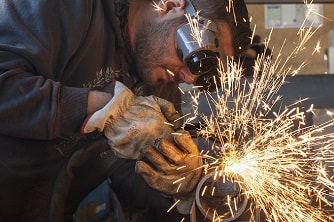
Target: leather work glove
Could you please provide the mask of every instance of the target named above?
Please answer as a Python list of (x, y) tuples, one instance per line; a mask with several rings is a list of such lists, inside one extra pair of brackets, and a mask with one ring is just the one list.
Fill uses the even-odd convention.
[(137, 161), (135, 170), (142, 176), (148, 185), (157, 190), (167, 195), (173, 196), (175, 200), (181, 200), (176, 206), (179, 212), (183, 214), (189, 214), (194, 198), (194, 190), (201, 176), (203, 163), (199, 150), (197, 146), (187, 131), (180, 131), (174, 135), (174, 143), (166, 139), (158, 139), (154, 144), (154, 146), (149, 146), (141, 151), (145, 157), (150, 162), (144, 162), (143, 160)]
[(129, 159), (137, 159), (140, 155), (140, 150), (153, 143), (158, 138), (171, 138), (174, 131), (172, 126), (180, 116), (171, 102), (154, 96), (143, 97), (134, 95), (133, 92), (120, 82), (116, 81), (113, 98), (101, 109), (97, 111), (87, 118), (82, 128), (82, 133), (89, 133), (95, 131), (95, 130), (102, 131), (108, 140), (108, 143), (118, 157)]

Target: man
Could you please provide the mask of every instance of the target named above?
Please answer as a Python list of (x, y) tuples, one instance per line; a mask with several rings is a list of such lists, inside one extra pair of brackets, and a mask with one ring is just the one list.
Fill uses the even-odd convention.
[[(126, 160), (118, 158), (137, 159), (143, 156), (155, 164), (167, 164), (162, 161), (154, 162), (158, 152), (168, 147), (176, 148), (189, 140), (187, 136), (176, 137), (176, 143), (163, 139), (153, 147), (153, 141), (161, 137), (168, 137), (173, 130), (170, 126), (159, 127), (164, 119), (172, 125), (179, 115), (170, 101), (179, 109), (180, 95), (177, 89), (177, 82), (193, 83), (198, 78), (178, 56), (175, 46), (175, 33), (178, 26), (186, 21), (183, 10), (187, 4), (185, 0), (148, 1), (100, 0), (73, 0), (69, 1), (55, 0), (1, 0), (0, 41), (0, 186), (0, 221), (61, 221), (70, 220), (80, 200), (105, 179), (110, 176), (113, 186), (117, 188), (125, 177), (123, 168), (134, 170), (135, 160)], [(233, 7), (228, 11), (229, 1), (213, 0), (208, 1), (194, 0), (193, 4), (202, 15), (214, 21), (217, 25), (220, 46), (224, 56), (230, 56), (241, 51), (247, 46), (250, 33), (246, 9), (243, 1), (235, 1)], [(172, 159), (181, 159), (185, 165), (190, 165), (189, 170), (194, 177), (187, 178), (184, 184), (191, 183), (191, 187), (183, 187), (184, 194), (192, 191), (199, 178), (198, 159), (183, 158), (191, 154), (174, 150)], [(137, 165), (137, 171), (147, 182), (142, 188), (160, 194), (164, 189), (156, 191), (148, 186), (159, 189), (152, 179), (156, 174), (141, 161)], [(177, 191), (169, 189), (168, 183), (166, 187), (169, 198), (160, 195), (172, 204)], [(150, 119), (149, 126), (158, 126), (159, 131), (155, 131), (143, 124)], [(198, 152), (196, 147), (187, 152)], [(158, 97), (145, 97), (153, 94)], [(124, 196), (120, 190), (119, 197)]]

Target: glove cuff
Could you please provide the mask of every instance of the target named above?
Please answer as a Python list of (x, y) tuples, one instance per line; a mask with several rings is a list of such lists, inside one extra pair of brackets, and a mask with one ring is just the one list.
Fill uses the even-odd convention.
[[(81, 126), (80, 130), (81, 134), (84, 134), (89, 133), (88, 130), (89, 132), (87, 125), (87, 123), (88, 123), (90, 119), (93, 114), (93, 113), (89, 114), (88, 114), (85, 119), (82, 125)], [(90, 133), (91, 132), (92, 132), (91, 130)]]
[(176, 205), (177, 211), (182, 214), (185, 215), (190, 214), (191, 210), (192, 207), (195, 201), (195, 192), (192, 192), (184, 196), (180, 197), (174, 197), (174, 201), (178, 201), (178, 203)]
[(131, 90), (126, 87), (123, 83), (116, 80), (114, 90), (114, 95), (110, 101), (101, 109), (86, 117), (86, 118), (81, 128), (81, 133), (85, 134), (92, 132), (96, 130), (101, 131), (104, 129), (106, 124), (111, 122), (113, 119), (117, 119), (119, 117), (123, 110), (127, 109), (127, 107), (131, 104), (134, 99), (134, 95)]

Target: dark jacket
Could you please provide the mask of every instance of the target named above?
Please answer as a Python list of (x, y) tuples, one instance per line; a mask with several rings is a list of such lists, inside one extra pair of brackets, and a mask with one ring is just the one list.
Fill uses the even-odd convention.
[[(129, 3), (124, 0), (0, 0), (0, 176), (0, 221), (47, 221), (49, 217), (54, 221), (59, 211), (71, 214), (76, 205), (85, 194), (107, 177), (113, 157), (104, 137), (100, 135), (85, 136), (80, 134), (79, 129), (86, 116), (87, 102), (87, 95), (89, 88), (103, 88), (110, 80), (115, 78), (125, 83), (131, 88), (136, 82), (135, 73), (126, 36), (127, 15)], [(175, 93), (165, 94), (163, 88), (153, 89), (146, 88), (145, 94), (156, 94), (161, 97), (173, 98)]]
[(106, 81), (98, 72), (111, 67), (115, 73), (121, 71), (121, 60), (120, 56), (123, 52), (119, 40), (121, 34), (120, 27), (114, 27), (113, 24), (119, 24), (115, 20), (113, 1), (84, 1), (80, 0), (66, 1), (47, 0), (15, 1), (1, 0), (0, 43), (0, 118), (1, 125), (0, 133), (5, 136), (28, 139), (47, 140), (54, 139), (60, 136), (68, 136), (76, 132), (86, 116), (88, 86), (103, 86)]

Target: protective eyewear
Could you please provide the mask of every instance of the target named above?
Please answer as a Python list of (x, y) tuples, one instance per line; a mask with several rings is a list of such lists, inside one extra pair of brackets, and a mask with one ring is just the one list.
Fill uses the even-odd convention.
[(194, 84), (197, 85), (203, 86), (203, 90), (212, 87), (213, 76), (218, 74), (217, 67), (218, 69), (219, 59), (221, 56), (218, 38), (218, 32), (216, 24), (212, 21), (199, 15), (190, 0), (186, 0), (185, 12), (188, 18), (188, 22), (179, 26), (176, 32), (176, 47), (178, 55), (182, 61), (186, 64), (192, 74), (199, 76)]

